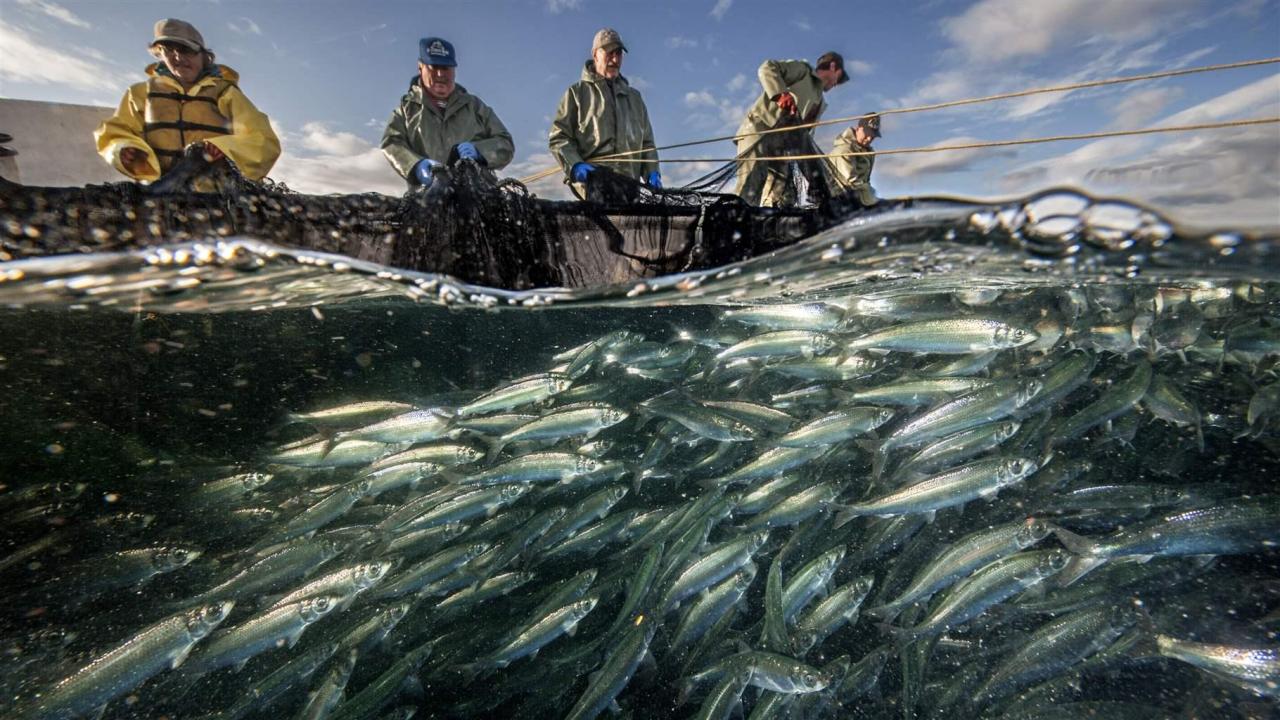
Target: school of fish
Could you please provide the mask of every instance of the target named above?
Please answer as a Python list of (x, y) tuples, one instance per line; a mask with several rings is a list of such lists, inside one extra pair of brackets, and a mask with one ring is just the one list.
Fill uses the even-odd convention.
[(29, 486), (10, 479), (0, 493), (4, 627), (0, 715), (20, 719), (123, 718), (593, 718), (612, 711), (633, 718), (1063, 718), (1276, 717), (1280, 694), (1280, 497), (1274, 474), (1280, 446), (1280, 285), (1101, 284), (852, 296), (718, 308), (706, 328), (674, 328), (661, 338), (622, 328), (568, 347), (522, 347), (530, 374), (444, 398), (383, 397), (297, 409), (281, 419), (280, 437), (233, 467), (190, 467), (144, 511), (75, 510), (92, 477)]

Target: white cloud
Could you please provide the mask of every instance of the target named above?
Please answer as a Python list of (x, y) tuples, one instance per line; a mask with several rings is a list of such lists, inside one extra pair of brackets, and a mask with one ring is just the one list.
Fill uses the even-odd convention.
[(1109, 126), (1114, 129), (1129, 129), (1141, 126), (1160, 114), (1169, 104), (1178, 99), (1184, 94), (1182, 88), (1170, 86), (1144, 89), (1131, 93), (1112, 107), (1113, 122)]
[(813, 32), (813, 26), (806, 17), (799, 17), (792, 20), (791, 24), (798, 29), (804, 32)]
[(263, 35), (260, 26), (250, 18), (241, 16), (238, 23), (233, 21), (227, 23), (228, 27), (234, 32), (241, 34)]
[(366, 141), (351, 133), (330, 131), (323, 122), (309, 122), (303, 125), (301, 139), (303, 146), (311, 150), (344, 156), (356, 155), (367, 150), (371, 145)]
[(545, 143), (538, 143), (542, 151), (518, 160), (507, 166), (499, 175), (520, 180), (553, 169), (558, 171), (548, 177), (531, 182), (527, 186), (531, 192), (541, 198), (556, 200), (570, 200), (575, 199), (563, 180), (563, 175), (558, 170), (558, 163), (545, 148)]
[(55, 3), (44, 0), (17, 0), (20, 5), (39, 12), (67, 24), (77, 27), (87, 29), (91, 28), (90, 24), (67, 9)]
[(706, 90), (696, 92), (687, 92), (684, 97), (684, 102), (686, 106), (691, 108), (708, 107), (717, 107), (716, 99)]
[[(740, 91), (731, 92), (732, 97), (720, 97), (706, 89), (687, 92), (683, 97), (683, 103), (689, 110), (685, 122), (704, 131), (717, 135), (726, 134), (735, 131), (745, 114), (751, 98), (748, 94)], [(731, 80), (730, 85), (736, 84)]]
[(626, 78), (629, 84), (633, 87), (639, 90), (646, 90), (651, 88), (652, 84), (644, 78), (640, 76), (627, 75)]
[[(1280, 227), (1280, 132), (1273, 124), (1242, 128), (1104, 139), (1088, 143), (1070, 151), (1006, 173), (1001, 180), (1005, 187), (1019, 192), (1048, 185), (1076, 184), (1092, 192), (1108, 193), (1154, 204), (1178, 221), (1203, 226), (1241, 226)], [(1154, 128), (1218, 122), (1238, 118), (1271, 117), (1280, 115), (1280, 73), (1272, 75), (1151, 123)]]
[(870, 76), (874, 71), (874, 67), (871, 63), (860, 60), (850, 60), (845, 62), (844, 66), (846, 71), (852, 76)]
[(1106, 41), (1132, 41), (1153, 36), (1175, 23), (1183, 22), (1185, 12), (1197, 6), (1198, 0), (1127, 0), (1121, 3), (1110, 0), (1056, 0), (1052, 2), (1027, 2), (1023, 0), (982, 0), (960, 15), (942, 20), (942, 32), (971, 60), (985, 64), (1039, 56), (1064, 45)]
[[(876, 159), (875, 173), (900, 178), (909, 178), (924, 175), (957, 172), (970, 169), (983, 160), (993, 157), (1009, 157), (1015, 155), (1014, 150), (983, 148), (945, 151), (929, 153), (894, 155), (887, 155)], [(954, 136), (927, 147), (940, 147), (978, 143), (980, 139), (967, 136)]]
[(744, 73), (738, 73), (727, 83), (726, 88), (731, 92), (737, 92), (747, 87), (748, 79)]
[(547, 0), (546, 6), (548, 11), (553, 14), (558, 14), (567, 10), (577, 10), (581, 8), (582, 0)]
[(669, 49), (693, 48), (698, 47), (698, 41), (693, 39), (681, 36), (675, 36), (667, 39), (666, 44)]
[(721, 21), (732, 5), (733, 0), (717, 0), (716, 4), (709, 13), (711, 17), (718, 21)]
[(0, 55), (0, 79), (44, 85), (61, 85), (76, 89), (99, 92), (105, 86), (117, 86), (123, 89), (130, 82), (124, 74), (103, 65), (101, 61), (87, 62), (84, 58), (90, 56), (85, 53), (67, 54), (14, 26), (0, 23), (0, 48), (5, 49)]
[(283, 152), (270, 174), (273, 180), (285, 182), (294, 191), (310, 194), (378, 192), (390, 195), (400, 195), (406, 190), (406, 184), (391, 167), (379, 148), (351, 133), (330, 131), (322, 122), (305, 123), (300, 133), (287, 133), (274, 120), (272, 124), (282, 141)]

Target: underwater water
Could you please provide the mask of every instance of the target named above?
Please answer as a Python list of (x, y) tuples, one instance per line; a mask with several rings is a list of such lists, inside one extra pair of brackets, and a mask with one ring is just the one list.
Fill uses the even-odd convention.
[(1004, 204), (914, 208), (852, 221), (778, 253), (726, 268), (585, 291), (502, 292), (242, 239), (0, 264), (0, 580), (0, 716), (150, 718), (589, 718), (619, 710), (627, 718), (1275, 718), (1280, 682), (1280, 382), (1280, 244), (1244, 233), (1186, 234), (1140, 207), (1054, 192)]

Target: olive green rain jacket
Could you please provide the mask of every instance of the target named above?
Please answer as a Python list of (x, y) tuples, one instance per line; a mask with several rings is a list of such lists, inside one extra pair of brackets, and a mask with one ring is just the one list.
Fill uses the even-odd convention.
[[(799, 124), (813, 122), (821, 117), (826, 108), (822, 81), (807, 62), (798, 60), (767, 60), (758, 68), (758, 76), (763, 92), (756, 100), (739, 127), (737, 135), (744, 135), (783, 126), (784, 122)], [(797, 116), (785, 115), (772, 98), (784, 92), (790, 92), (796, 98)], [(756, 148), (762, 136), (754, 135), (737, 141), (738, 154), (741, 155)], [(776, 137), (786, 138), (790, 133), (774, 133)]]
[(459, 84), (442, 109), (424, 93), (419, 77), (415, 76), (409, 89), (392, 115), (380, 143), (383, 153), (399, 174), (414, 183), (412, 172), (415, 165), (426, 157), (442, 163), (447, 163), (455, 145), (471, 141), (489, 168), (496, 171), (508, 165), (515, 153), (512, 136), (493, 110), (476, 96), (470, 94)]
[(859, 201), (865, 206), (875, 205), (878, 200), (870, 179), (875, 160), (875, 155), (860, 155), (848, 157), (841, 157), (843, 153), (863, 152), (870, 151), (868, 147), (858, 144), (855, 139), (855, 127), (849, 127), (837, 137), (834, 144), (832, 160), (837, 191), (851, 191), (857, 194)]
[(604, 166), (640, 181), (659, 168), (657, 150), (628, 155), (625, 159), (642, 159), (646, 162), (610, 162), (591, 159), (602, 156), (654, 147), (654, 137), (646, 107), (640, 93), (632, 88), (622, 75), (612, 82), (595, 73), (592, 62), (587, 61), (580, 80), (568, 88), (561, 99), (549, 133), (549, 148), (565, 172), (567, 183), (570, 170), (576, 163), (585, 161)]

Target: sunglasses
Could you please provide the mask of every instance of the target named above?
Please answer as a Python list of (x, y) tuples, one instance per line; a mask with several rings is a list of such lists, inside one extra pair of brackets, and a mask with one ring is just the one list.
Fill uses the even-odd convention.
[(190, 48), (186, 46), (175, 44), (161, 43), (157, 45), (162, 53), (187, 57), (197, 54), (199, 51)]

